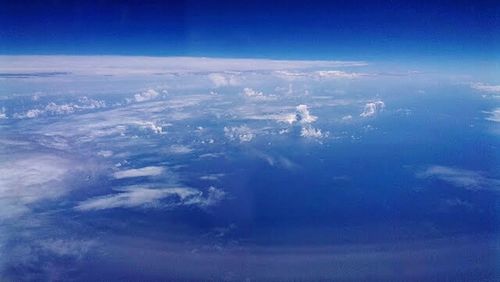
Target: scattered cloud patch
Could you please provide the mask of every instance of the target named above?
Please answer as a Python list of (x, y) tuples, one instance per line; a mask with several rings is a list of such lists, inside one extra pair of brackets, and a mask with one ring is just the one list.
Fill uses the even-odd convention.
[(372, 117), (376, 115), (380, 112), (385, 108), (385, 104), (384, 102), (379, 100), (380, 101), (370, 102), (365, 105), (363, 112), (359, 115), (362, 117)]
[(303, 126), (301, 130), (301, 136), (309, 138), (321, 138), (326, 137), (330, 134), (327, 132), (322, 132), (321, 129), (316, 129), (309, 125), (305, 125), (307, 126)]
[(243, 94), (247, 97), (264, 97), (263, 92), (257, 91), (251, 88), (244, 88), (243, 90)]
[(471, 86), (471, 88), (475, 89), (475, 90), (492, 94), (500, 94), (500, 85), (492, 85), (481, 83), (472, 83)]
[(224, 133), (226, 137), (232, 141), (239, 140), (241, 143), (246, 142), (250, 142), (255, 136), (255, 134), (252, 129), (251, 129), (245, 125), (241, 125), (243, 126), (235, 127), (224, 127)]
[(91, 99), (85, 96), (79, 98), (77, 103), (72, 103), (58, 104), (54, 102), (49, 102), (45, 107), (37, 109), (31, 109), (24, 113), (19, 114), (19, 113), (14, 114), (14, 117), (22, 119), (27, 118), (36, 118), (44, 114), (55, 115), (71, 114), (77, 111), (83, 110), (96, 109), (107, 107), (105, 101)]

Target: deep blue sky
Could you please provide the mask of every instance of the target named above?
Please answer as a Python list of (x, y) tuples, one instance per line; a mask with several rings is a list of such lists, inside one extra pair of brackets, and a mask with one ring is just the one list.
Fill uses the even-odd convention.
[(469, 58), (498, 59), (500, 51), (500, 5), (498, 1), (429, 1), (361, 1), (168, 1), (22, 1), (0, 0), (0, 54), (115, 54), (138, 55), (170, 55), (323, 59), (381, 59), (386, 57), (401, 58)]

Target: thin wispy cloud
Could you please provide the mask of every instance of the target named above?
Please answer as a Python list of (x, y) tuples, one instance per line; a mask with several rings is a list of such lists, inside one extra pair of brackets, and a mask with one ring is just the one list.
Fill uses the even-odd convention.
[[(94, 211), (121, 208), (170, 208), (180, 206), (192, 206), (207, 207), (216, 204), (225, 197), (225, 192), (210, 186), (206, 193), (196, 189), (183, 187), (166, 188), (131, 187), (123, 189), (117, 193), (88, 199), (78, 204), (75, 209), (79, 211)], [(163, 203), (162, 200), (170, 200)]]
[(446, 182), (454, 186), (463, 188), (471, 190), (481, 190), (500, 191), (500, 180), (492, 178), (489, 178), (480, 172), (469, 170), (452, 167), (444, 166), (434, 165), (429, 167), (425, 170), (421, 172), (417, 173), (417, 177), (421, 178), (436, 179)]
[(162, 174), (165, 170), (165, 168), (164, 167), (156, 166), (150, 166), (141, 168), (134, 169), (130, 169), (119, 171), (113, 173), (113, 177), (116, 179), (132, 178), (137, 177), (157, 176)]

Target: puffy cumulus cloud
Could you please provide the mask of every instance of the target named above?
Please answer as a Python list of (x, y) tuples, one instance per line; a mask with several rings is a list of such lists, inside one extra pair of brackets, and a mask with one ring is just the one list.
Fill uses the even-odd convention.
[(113, 173), (113, 178), (118, 179), (140, 177), (157, 176), (162, 174), (165, 170), (165, 168), (160, 166), (150, 166), (141, 168), (134, 169), (130, 169), (119, 171)]
[(153, 89), (149, 89), (145, 91), (134, 95), (134, 100), (137, 102), (142, 102), (149, 101), (155, 99), (159, 96), (159, 92)]
[(211, 186), (206, 193), (196, 189), (183, 187), (167, 188), (130, 187), (129, 187), (115, 194), (91, 198), (80, 203), (74, 208), (79, 211), (93, 211), (120, 208), (143, 208), (150, 207), (169, 208), (179, 206), (192, 206), (207, 207), (216, 204), (224, 198), (225, 192)]
[(4, 161), (0, 162), (0, 219), (11, 218), (19, 216), (30, 211), (30, 206), (45, 200), (51, 200), (56, 199), (64, 195), (73, 188), (67, 182), (72, 173), (82, 169), (79, 165), (67, 159), (52, 155), (41, 154), (37, 155), (18, 156), (13, 160), (8, 160), (3, 156)]
[(485, 119), (487, 120), (496, 122), (500, 122), (500, 108), (497, 108), (490, 112), (485, 112), (490, 115)]
[(51, 102), (45, 108), (46, 111), (49, 112), (56, 114), (67, 114), (72, 113), (75, 111), (75, 107), (72, 106), (74, 105), (68, 104), (63, 104), (59, 105), (55, 103)]
[(255, 136), (255, 134), (252, 129), (251, 129), (245, 125), (241, 125), (243, 126), (235, 127), (224, 127), (224, 133), (226, 137), (232, 141), (238, 140), (243, 143), (244, 142), (248, 142), (252, 140)]
[(362, 117), (371, 117), (376, 115), (380, 112), (385, 108), (385, 104), (384, 102), (379, 100), (380, 101), (370, 102), (365, 105), (363, 112), (359, 115)]
[(303, 124), (312, 123), (316, 121), (317, 119), (317, 117), (310, 114), (309, 110), (307, 105), (301, 104), (296, 107), (296, 121)]
[(231, 75), (219, 73), (213, 73), (209, 75), (208, 76), (208, 77), (215, 87), (234, 86), (239, 84), (239, 82), (235, 75)]
[(54, 102), (49, 102), (45, 107), (36, 109), (32, 109), (23, 114), (16, 113), (13, 117), (22, 119), (25, 118), (36, 118), (42, 115), (51, 114), (49, 115), (54, 115), (71, 114), (77, 111), (81, 110), (85, 110), (102, 108), (106, 107), (105, 101), (92, 99), (85, 96), (79, 98), (78, 102), (74, 102), (62, 104), (58, 104)]
[(460, 187), (467, 189), (474, 190), (491, 190), (498, 191), (500, 188), (500, 180), (485, 177), (482, 173), (474, 171), (444, 166), (434, 165), (429, 167), (424, 171), (417, 173), (417, 177), (424, 178), (435, 178), (449, 183), (455, 186)]
[(500, 94), (500, 85), (492, 85), (481, 83), (473, 83), (469, 86), (474, 89), (479, 91), (488, 93), (493, 94)]
[(329, 133), (327, 132), (323, 132), (319, 129), (313, 128), (312, 126), (308, 125), (304, 126), (303, 126), (301, 130), (301, 136), (311, 138), (319, 138), (328, 137)]

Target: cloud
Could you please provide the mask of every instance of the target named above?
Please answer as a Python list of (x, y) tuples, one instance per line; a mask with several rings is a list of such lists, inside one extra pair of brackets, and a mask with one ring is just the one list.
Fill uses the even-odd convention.
[(344, 78), (351, 79), (358, 78), (364, 75), (365, 74), (355, 73), (350, 73), (342, 71), (334, 70), (331, 70), (327, 71), (317, 71), (315, 72), (315, 76), (319, 78)]
[(479, 91), (488, 93), (493, 94), (500, 94), (500, 85), (492, 85), (481, 83), (473, 83), (469, 86), (474, 89)]
[(205, 175), (200, 177), (201, 180), (207, 180), (214, 181), (218, 180), (222, 177), (226, 175), (223, 173), (216, 173), (218, 174), (213, 174)]
[(102, 75), (125, 76), (150, 75), (161, 73), (173, 73), (213, 72), (217, 73), (229, 71), (265, 71), (294, 70), (316, 68), (329, 68), (366, 66), (367, 62), (359, 61), (326, 61), (286, 60), (246, 59), (212, 58), (188, 57), (146, 57), (132, 56), (128, 57), (120, 56), (0, 56), (0, 73), (31, 73), (54, 72), (65, 72), (74, 75)]
[(1, 107), (3, 108), (0, 108), (0, 119), (7, 119), (7, 117), (5, 107)]
[[(193, 206), (206, 207), (214, 205), (224, 198), (225, 194), (223, 191), (212, 187), (209, 188), (206, 194), (196, 189), (183, 187), (177, 188), (157, 188), (135, 187), (130, 187), (115, 194), (92, 198), (79, 203), (74, 209), (81, 211), (93, 211), (118, 208), (159, 207)], [(161, 203), (161, 200), (166, 200), (168, 199), (172, 201)]]
[(493, 111), (489, 112), (484, 112), (487, 113), (490, 115), (485, 119), (487, 120), (495, 122), (500, 122), (500, 108), (495, 108)]
[(385, 103), (382, 101), (374, 101), (376, 102), (371, 102), (366, 104), (363, 111), (360, 115), (362, 117), (370, 117), (374, 116), (380, 112), (385, 108)]
[(177, 144), (175, 145), (171, 145), (168, 151), (171, 153), (176, 154), (187, 154), (192, 152), (194, 150), (190, 147), (185, 145), (181, 145)]
[(134, 95), (134, 100), (137, 102), (142, 102), (149, 101), (155, 99), (159, 96), (159, 94), (156, 90), (152, 89), (149, 89), (145, 91)]
[(219, 73), (213, 73), (207, 76), (211, 80), (215, 87), (219, 87), (230, 86), (238, 85), (239, 83), (237, 79), (234, 75), (226, 75)]
[(248, 127), (245, 125), (241, 125), (243, 126), (235, 127), (224, 127), (224, 132), (226, 137), (232, 141), (238, 140), (243, 143), (244, 142), (248, 142), (252, 140), (255, 136), (254, 132)]
[(244, 88), (243, 90), (243, 94), (248, 97), (264, 97), (263, 92), (253, 90), (252, 88)]
[(95, 109), (107, 107), (105, 101), (91, 99), (85, 96), (79, 98), (77, 102), (73, 103), (58, 104), (54, 102), (49, 102), (45, 107), (36, 109), (30, 109), (25, 114), (16, 113), (13, 117), (22, 119), (27, 118), (36, 118), (42, 115), (48, 114), (52, 115), (56, 115), (71, 114), (77, 111), (82, 110)]
[(30, 211), (30, 206), (45, 200), (51, 200), (56, 199), (64, 195), (72, 188), (66, 180), (75, 172), (82, 169), (79, 165), (74, 163), (67, 159), (52, 155), (41, 154), (37, 155), (18, 156), (13, 160), (9, 160), (3, 156), (4, 161), (0, 163), (0, 219), (13, 218)]
[(145, 167), (136, 169), (131, 169), (119, 171), (113, 173), (113, 177), (116, 179), (131, 178), (136, 177), (157, 176), (162, 174), (165, 170), (165, 168), (160, 166), (147, 166), (149, 167)]
[(320, 129), (313, 128), (312, 126), (308, 125), (304, 126), (303, 126), (301, 130), (301, 136), (311, 138), (319, 138), (328, 137), (329, 133), (327, 132), (323, 133)]
[(297, 112), (296, 115), (296, 121), (298, 121), (300, 123), (312, 123), (316, 121), (317, 119), (317, 117), (310, 114), (309, 110), (307, 105), (301, 104), (296, 107)]
[(417, 173), (417, 177), (424, 178), (435, 178), (449, 183), (454, 186), (461, 187), (466, 189), (475, 190), (489, 190), (498, 191), (500, 188), (500, 180), (485, 177), (482, 173), (474, 171), (443, 166), (434, 165), (429, 167), (423, 172)]
[(99, 156), (106, 158), (113, 156), (113, 151), (107, 150), (100, 150), (102, 151), (98, 151), (97, 154)]

